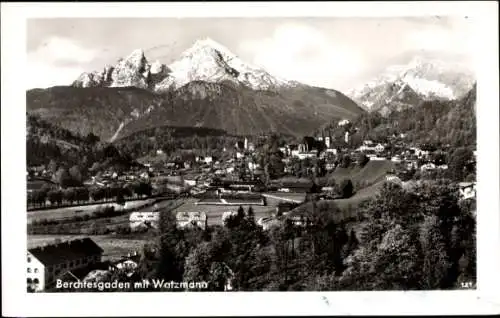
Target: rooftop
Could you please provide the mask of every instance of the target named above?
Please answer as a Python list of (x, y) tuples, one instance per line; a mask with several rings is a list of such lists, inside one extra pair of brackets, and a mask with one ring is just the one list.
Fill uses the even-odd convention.
[(92, 256), (103, 253), (103, 249), (96, 244), (91, 238), (83, 238), (45, 246), (41, 246), (27, 250), (41, 262), (45, 265), (53, 265), (79, 259), (90, 256)]

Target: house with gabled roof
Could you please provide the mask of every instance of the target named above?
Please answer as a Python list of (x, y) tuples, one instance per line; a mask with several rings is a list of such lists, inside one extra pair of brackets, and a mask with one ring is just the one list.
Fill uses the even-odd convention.
[(103, 249), (88, 237), (84, 238), (27, 249), (27, 283), (29, 291), (42, 291), (54, 285), (58, 277), (66, 272), (89, 267), (101, 262)]

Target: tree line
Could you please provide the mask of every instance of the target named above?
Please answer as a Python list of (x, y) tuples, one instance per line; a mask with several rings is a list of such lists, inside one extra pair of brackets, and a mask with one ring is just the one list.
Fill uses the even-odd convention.
[(73, 187), (65, 189), (59, 189), (44, 185), (41, 189), (28, 192), (27, 200), (28, 206), (37, 207), (45, 207), (48, 201), (51, 206), (60, 206), (64, 203), (69, 204), (79, 204), (91, 202), (108, 202), (112, 200), (119, 204), (124, 204), (126, 198), (131, 198), (135, 196), (140, 197), (148, 197), (152, 195), (152, 187), (149, 183), (143, 182), (139, 182), (120, 186), (96, 187), (91, 188), (83, 187)]

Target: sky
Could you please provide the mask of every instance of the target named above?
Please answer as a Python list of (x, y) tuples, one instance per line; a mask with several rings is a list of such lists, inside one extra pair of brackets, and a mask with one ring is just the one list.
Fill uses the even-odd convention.
[(146, 57), (150, 62), (156, 60), (168, 64), (172, 62), (198, 39), (208, 37), (226, 47), (244, 61), (265, 68), (270, 74), (312, 85), (345, 91), (362, 85), (391, 65), (408, 62), (415, 55), (425, 55), (471, 64), (474, 50), (471, 18), (462, 17), (434, 17), (385, 18), (353, 18), (349, 17), (327, 18), (144, 18), (69, 18), (29, 19), (27, 26), (27, 61), (31, 76), (27, 82), (28, 88), (43, 88), (58, 85), (68, 85), (83, 72), (103, 69), (104, 65), (115, 65), (119, 57), (125, 57), (138, 48), (144, 49)]

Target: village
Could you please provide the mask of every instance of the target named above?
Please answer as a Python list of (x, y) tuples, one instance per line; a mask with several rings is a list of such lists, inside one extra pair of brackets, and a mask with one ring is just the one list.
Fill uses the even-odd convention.
[[(449, 149), (435, 149), (406, 143), (404, 134), (393, 136), (390, 142), (383, 143), (365, 139), (361, 146), (353, 149), (349, 145), (349, 133), (346, 131), (343, 142), (336, 141), (330, 136), (321, 135), (314, 138), (305, 138), (302, 144), (286, 144), (278, 148), (283, 171), (280, 178), (269, 180), (264, 167), (258, 161), (259, 150), (246, 138), (236, 144), (230, 155), (196, 157), (193, 162), (145, 162), (141, 167), (125, 172), (108, 171), (92, 176), (83, 183), (87, 193), (68, 201), (62, 194), (55, 201), (49, 193), (43, 203), (44, 213), (50, 217), (50, 207), (61, 209), (90, 204), (105, 206), (113, 203), (115, 207), (111, 214), (102, 215), (113, 219), (113, 213), (120, 213), (119, 227), (105, 226), (106, 231), (97, 234), (140, 233), (158, 229), (161, 213), (173, 213), (178, 228), (199, 228), (203, 230), (215, 226), (224, 226), (227, 219), (239, 213), (253, 214), (258, 225), (267, 230), (284, 225), (285, 219), (290, 219), (295, 226), (303, 226), (305, 221), (299, 213), (290, 213), (314, 195), (321, 199), (355, 202), (356, 192), (347, 195), (339, 194), (339, 189), (328, 182), (321, 181), (312, 171), (323, 170), (322, 174), (327, 175), (354, 166), (383, 166), (385, 170), (380, 171), (372, 183), (393, 182), (406, 187), (416, 182), (404, 177), (407, 171), (429, 173), (447, 170), (446, 154)], [(79, 281), (94, 279), (116, 269), (124, 269), (132, 276), (137, 265), (138, 250), (132, 250), (124, 255), (102, 261), (103, 249), (87, 235), (72, 241), (33, 247), (28, 250), (28, 283), (30, 291), (41, 291), (52, 288), (58, 277)], [(28, 173), (35, 181), (49, 183), (52, 192), (57, 191), (57, 185), (50, 181), (52, 175), (43, 167), (32, 167)], [(475, 181), (458, 183), (460, 197), (464, 200), (475, 198)], [(45, 220), (30, 223), (35, 230), (32, 234), (37, 234), (39, 228), (53, 224)], [(65, 222), (86, 220), (78, 215), (69, 218), (65, 216)], [(95, 223), (99, 222), (100, 216), (95, 213), (86, 219)], [(38, 183), (38, 188), (28, 189), (28, 196), (33, 195), (42, 187)], [(36, 210), (28, 212), (28, 217), (41, 213)], [(128, 189), (124, 193), (108, 189)], [(298, 166), (302, 168), (302, 172), (297, 174)], [(164, 204), (175, 200), (176, 204)], [(75, 246), (83, 247), (78, 252)], [(231, 289), (229, 281), (226, 290)]]

